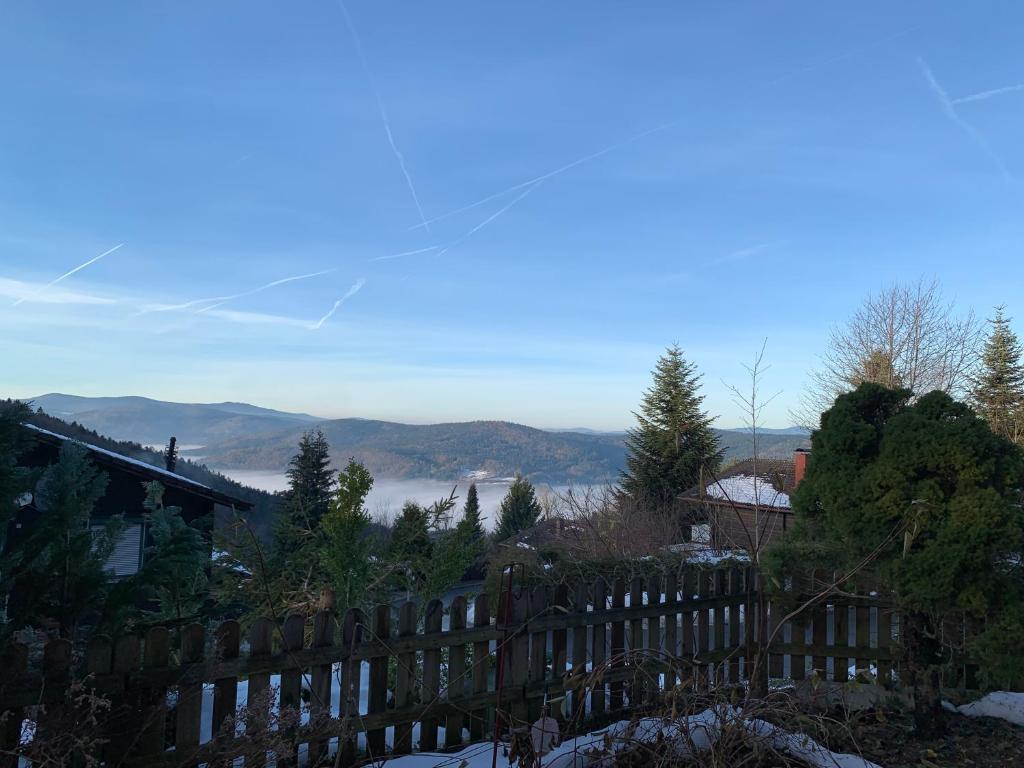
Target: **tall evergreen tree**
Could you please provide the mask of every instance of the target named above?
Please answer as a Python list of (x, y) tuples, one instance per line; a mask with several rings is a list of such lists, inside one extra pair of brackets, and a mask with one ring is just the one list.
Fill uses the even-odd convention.
[(295, 521), (303, 521), (308, 528), (315, 528), (326, 513), (331, 503), (334, 489), (334, 478), (330, 467), (329, 444), (321, 429), (305, 432), (299, 442), (298, 453), (291, 459), (286, 475), (289, 481), (289, 489), (286, 494), (286, 508)]
[(503, 540), (531, 527), (539, 521), (542, 513), (542, 509), (535, 495), (535, 489), (530, 481), (518, 474), (501, 503), (495, 535), (496, 539)]
[[(34, 481), (33, 474), (28, 469), (18, 466), (19, 458), (28, 445), (28, 430), (22, 427), (31, 414), (30, 408), (22, 402), (15, 400), (0, 401), (0, 553), (4, 552), (6, 536), (9, 524), (16, 512), (17, 500), (25, 493), (31, 490)], [(0, 595), (4, 594), (3, 575), (7, 570), (0, 561)]]
[(478, 493), (475, 483), (471, 483), (468, 490), (465, 504), (463, 517), (459, 525), (461, 525), (476, 538), (482, 540), (485, 535), (482, 524)]
[(995, 317), (989, 321), (990, 329), (981, 357), (981, 364), (972, 393), (975, 410), (987, 421), (994, 432), (1018, 444), (1024, 444), (1024, 352), (1016, 335), (1010, 327), (1010, 319), (1004, 316), (1004, 306), (996, 307)]
[(395, 570), (397, 585), (408, 592), (419, 592), (427, 577), (433, 553), (433, 542), (430, 535), (430, 513), (420, 505), (411, 501), (407, 501), (394, 525), (387, 551), (387, 560)]
[(657, 362), (651, 386), (643, 396), (640, 411), (636, 413), (637, 427), (626, 433), (627, 467), (622, 476), (622, 488), (628, 494), (639, 500), (661, 505), (671, 503), (676, 496), (699, 482), (702, 470), (716, 471), (722, 459), (717, 437), (711, 427), (712, 419), (702, 409), (703, 396), (699, 394), (700, 375), (694, 364), (686, 361), (678, 345), (672, 345)]

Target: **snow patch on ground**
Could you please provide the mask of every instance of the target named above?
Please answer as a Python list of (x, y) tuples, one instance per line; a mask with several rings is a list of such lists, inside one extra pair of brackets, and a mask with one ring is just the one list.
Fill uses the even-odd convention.
[(975, 702), (959, 706), (955, 706), (947, 702), (943, 702), (944, 708), (950, 711), (954, 711), (969, 717), (991, 717), (1001, 719), (1019, 726), (1024, 726), (1024, 693), (999, 691), (988, 694)]
[[(587, 766), (611, 766), (612, 756), (638, 742), (651, 743), (663, 739), (682, 757), (710, 749), (726, 723), (743, 723), (753, 736), (780, 751), (784, 751), (816, 768), (882, 768), (876, 764), (855, 755), (834, 753), (804, 735), (791, 733), (761, 720), (744, 720), (741, 713), (729, 706), (717, 709), (709, 709), (695, 715), (668, 722), (655, 718), (646, 718), (634, 722), (623, 720), (602, 729), (569, 739), (541, 758), (544, 768), (583, 768)], [(449, 754), (423, 753), (393, 758), (385, 762), (392, 768), (491, 768), (492, 748), (491, 743), (478, 743)]]

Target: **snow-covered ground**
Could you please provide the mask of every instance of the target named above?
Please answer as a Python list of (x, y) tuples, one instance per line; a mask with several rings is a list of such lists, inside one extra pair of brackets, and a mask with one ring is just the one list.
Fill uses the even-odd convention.
[(947, 702), (943, 702), (945, 708), (959, 713), (969, 717), (991, 717), (1001, 719), (1019, 726), (1024, 726), (1024, 693), (999, 691), (990, 693), (978, 700), (961, 706), (955, 706)]

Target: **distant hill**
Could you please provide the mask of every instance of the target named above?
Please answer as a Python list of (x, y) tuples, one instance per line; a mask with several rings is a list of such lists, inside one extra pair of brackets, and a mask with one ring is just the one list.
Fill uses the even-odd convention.
[(317, 417), (300, 413), (288, 413), (241, 403), (230, 402), (203, 404), (175, 403), (134, 396), (98, 398), (52, 393), (33, 398), (28, 402), (49, 414), (65, 420), (73, 420), (114, 439), (135, 441), (143, 444), (164, 445), (173, 434), (181, 445), (203, 445), (245, 434), (251, 435), (278, 432), (289, 427), (321, 421)]
[[(285, 469), (303, 433), (314, 426), (323, 430), (330, 444), (334, 465), (340, 467), (352, 456), (361, 461), (377, 478), (454, 480), (466, 475), (507, 477), (520, 472), (535, 481), (554, 484), (615, 482), (625, 462), (624, 433), (579, 429), (558, 431), (544, 430), (505, 421), (481, 421), (424, 425), (414, 425), (356, 418), (320, 420), (313, 416), (275, 411), (242, 403), (196, 404), (170, 403), (142, 398), (85, 398), (66, 395), (47, 395), (34, 399), (33, 404), (68, 414), (85, 426), (111, 436), (151, 444), (163, 444), (173, 433), (181, 445), (203, 445), (190, 452), (210, 467), (281, 472)], [(778, 435), (766, 430), (758, 432), (760, 454), (766, 457), (784, 457), (809, 444), (807, 436), (782, 429)], [(727, 461), (753, 455), (752, 435), (742, 430), (717, 430)]]

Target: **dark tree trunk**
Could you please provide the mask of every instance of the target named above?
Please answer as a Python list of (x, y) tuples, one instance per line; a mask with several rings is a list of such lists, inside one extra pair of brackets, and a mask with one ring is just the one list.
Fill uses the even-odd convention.
[(907, 684), (913, 692), (915, 729), (921, 734), (934, 735), (942, 732), (945, 728), (941, 700), (941, 672), (942, 654), (938, 633), (930, 617), (925, 614), (912, 612), (905, 615), (903, 637), (905, 666), (907, 674)]

